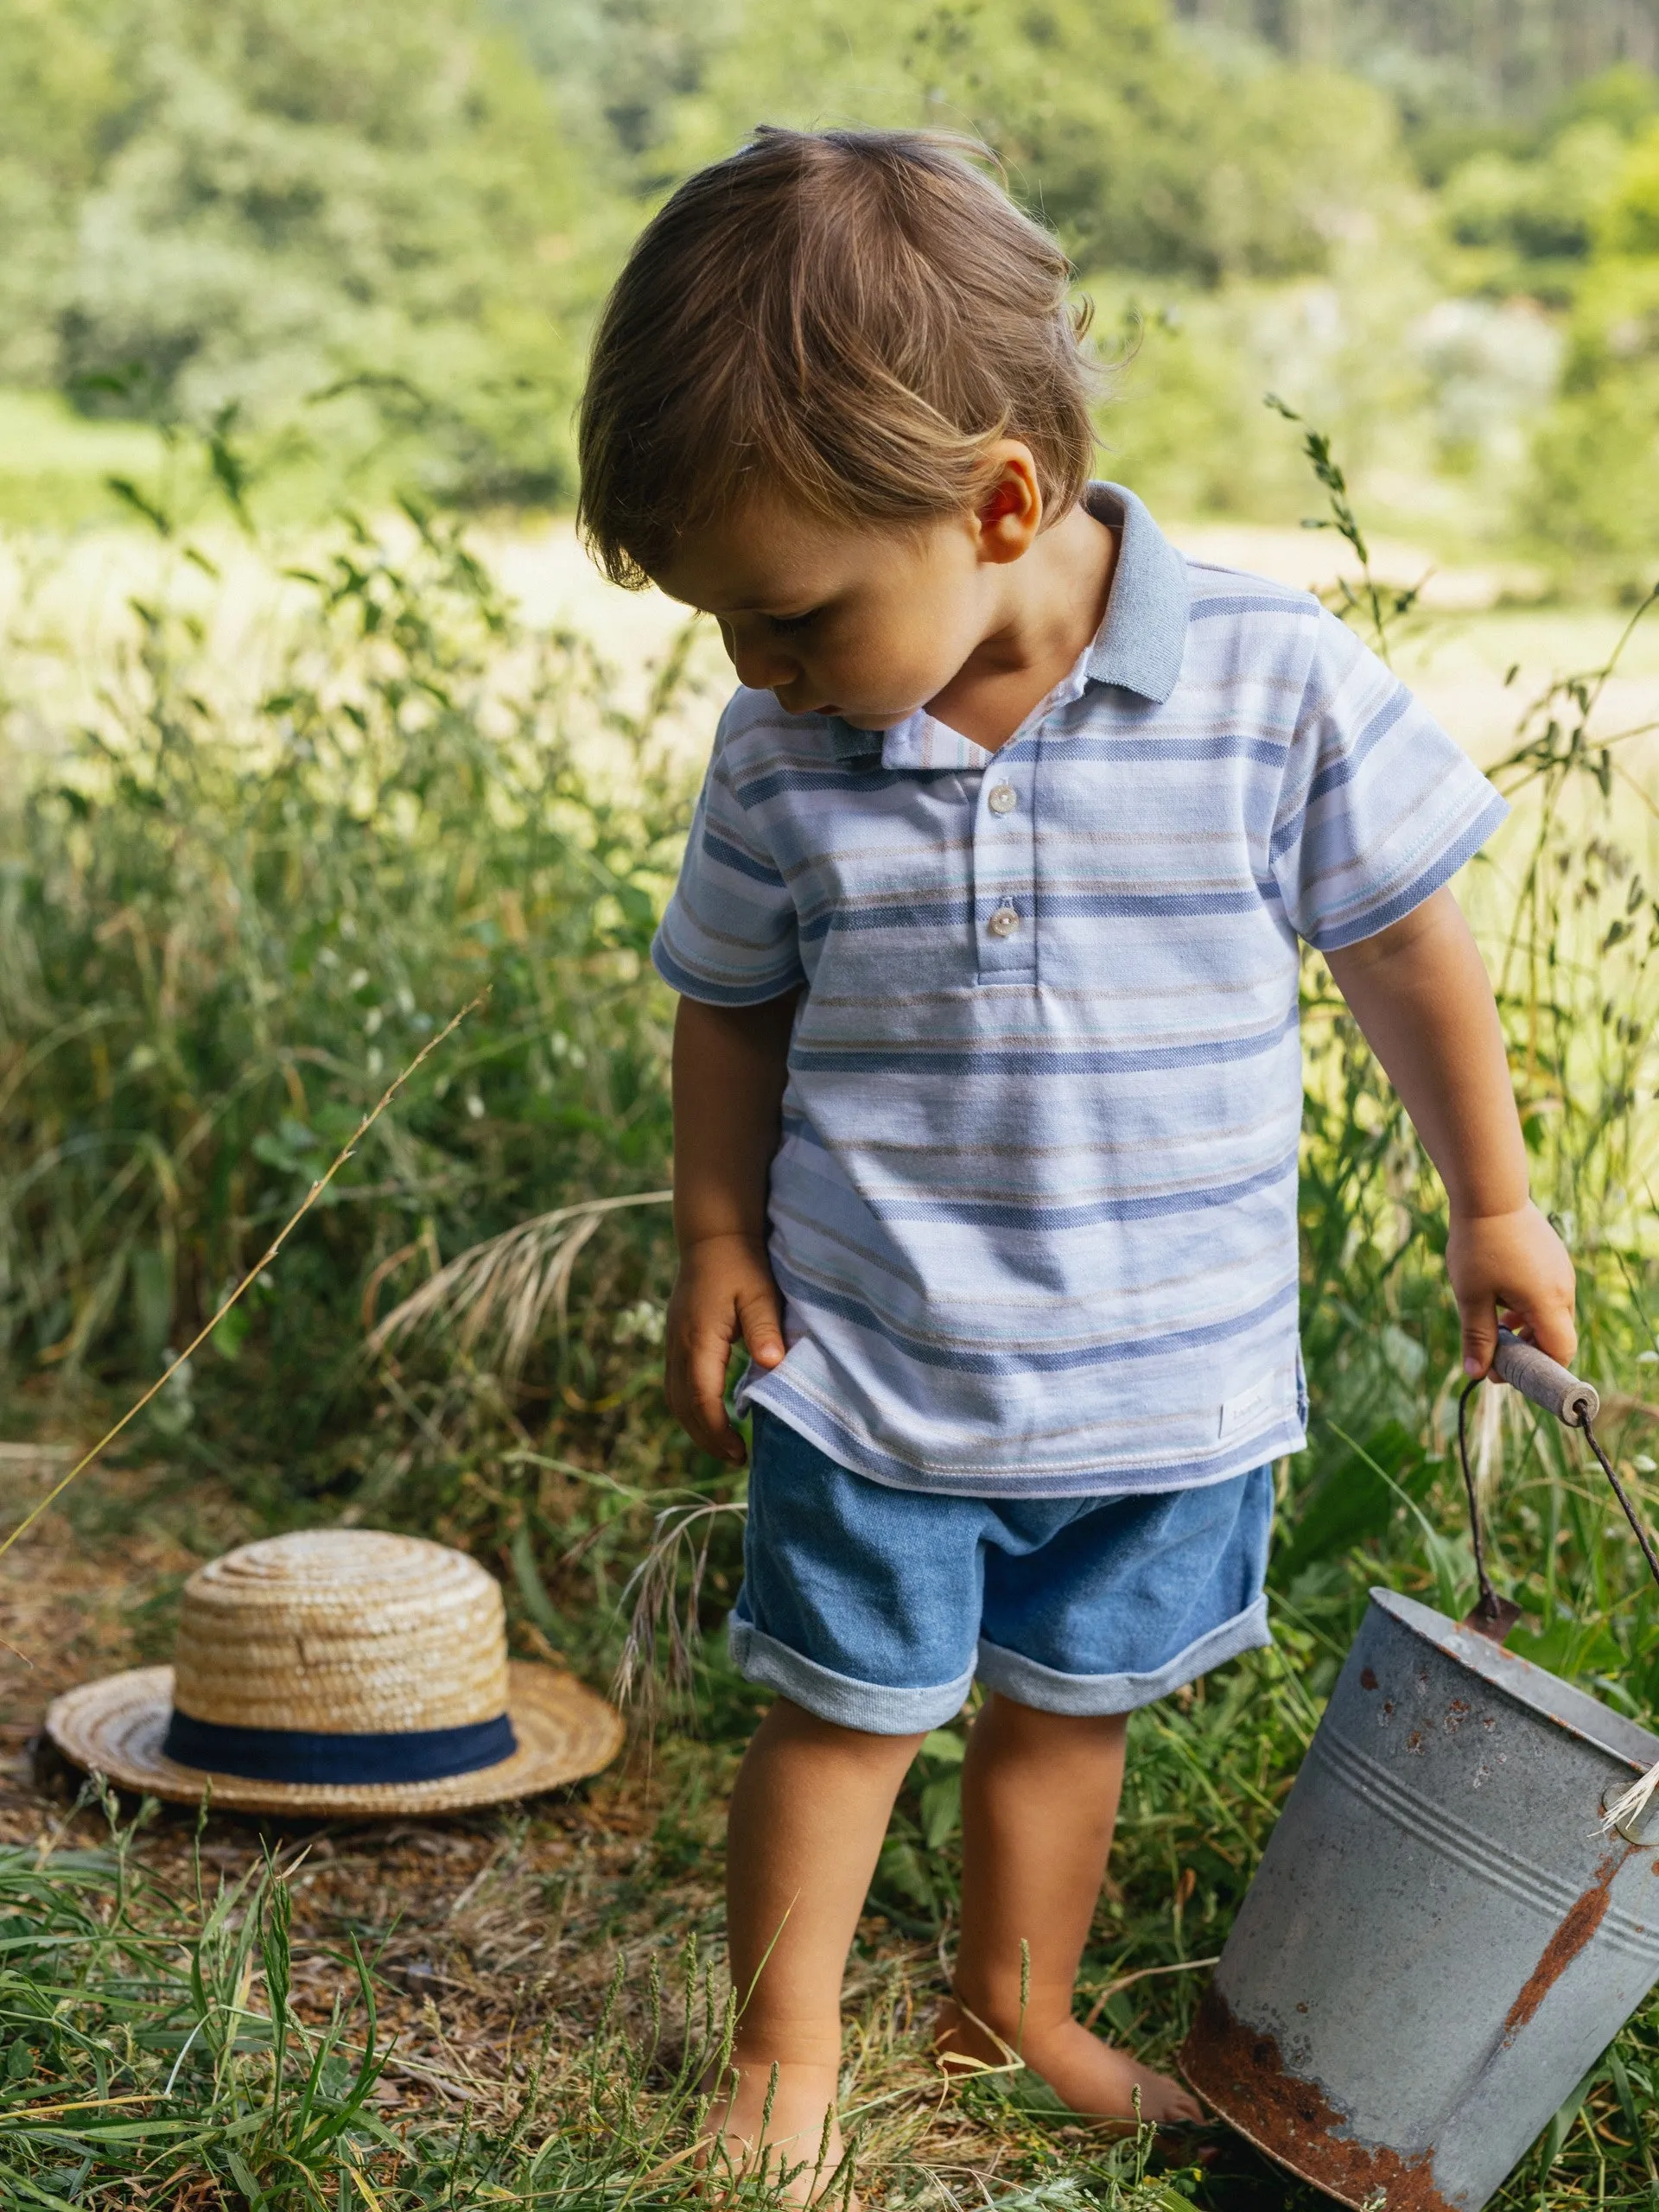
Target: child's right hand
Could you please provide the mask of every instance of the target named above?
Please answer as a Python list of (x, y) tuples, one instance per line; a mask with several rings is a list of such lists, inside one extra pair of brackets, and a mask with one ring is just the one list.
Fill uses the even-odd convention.
[(724, 1401), (725, 1380), (733, 1344), (742, 1340), (756, 1366), (774, 1369), (785, 1357), (780, 1302), (762, 1241), (731, 1233), (709, 1236), (683, 1248), (667, 1313), (665, 1342), (665, 1390), (670, 1408), (696, 1444), (732, 1466), (742, 1466), (747, 1457), (743, 1440), (727, 1417)]

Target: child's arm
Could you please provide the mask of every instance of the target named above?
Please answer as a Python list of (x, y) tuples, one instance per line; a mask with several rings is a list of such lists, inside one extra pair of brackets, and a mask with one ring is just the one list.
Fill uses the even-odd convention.
[(754, 1007), (727, 1009), (682, 997), (676, 1023), (673, 1058), (674, 1218), (680, 1266), (668, 1309), (665, 1348), (665, 1389), (671, 1411), (698, 1444), (734, 1466), (744, 1463), (744, 1446), (724, 1412), (724, 1382), (732, 1345), (741, 1337), (758, 1366), (774, 1368), (784, 1357), (780, 1304), (766, 1256), (766, 1198), (770, 1164), (777, 1146), (796, 993)]
[(1567, 1363), (1576, 1350), (1573, 1269), (1564, 1246), (1529, 1197), (1528, 1164), (1492, 991), (1474, 940), (1449, 890), (1442, 888), (1396, 925), (1326, 958), (1333, 976), (1398, 1092), (1446, 1189), (1449, 1205), (1448, 1271), (1461, 1316), (1465, 1372), (1484, 1375), (1495, 1351), (1499, 1308), (1553, 1357)]

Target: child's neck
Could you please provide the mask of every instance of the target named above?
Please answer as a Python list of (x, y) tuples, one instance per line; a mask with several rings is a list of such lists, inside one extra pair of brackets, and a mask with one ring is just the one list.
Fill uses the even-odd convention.
[(1104, 616), (1118, 556), (1119, 534), (1077, 505), (1058, 523), (1040, 535), (1020, 559), (995, 571), (997, 590), (988, 630), (974, 651), (945, 686), (927, 704), (928, 713), (988, 751), (998, 750), (1067, 672), (1092, 640)]

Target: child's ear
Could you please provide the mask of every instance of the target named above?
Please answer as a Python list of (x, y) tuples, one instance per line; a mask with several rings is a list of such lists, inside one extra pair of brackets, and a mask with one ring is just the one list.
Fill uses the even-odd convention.
[(1001, 564), (1020, 558), (1029, 548), (1041, 528), (1043, 499), (1033, 455), (1023, 443), (1013, 440), (998, 442), (987, 457), (1000, 462), (1000, 474), (975, 511), (981, 559)]

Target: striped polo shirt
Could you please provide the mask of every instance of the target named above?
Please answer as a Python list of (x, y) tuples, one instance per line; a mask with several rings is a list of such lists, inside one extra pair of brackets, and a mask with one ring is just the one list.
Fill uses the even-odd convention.
[(1119, 561), (1101, 629), (1071, 671), (994, 753), (920, 711), (883, 734), (781, 709), (771, 692), (740, 689), (722, 715), (678, 880), (652, 951), (674, 989), (718, 1007), (745, 1007), (799, 990), (769, 1202), (769, 1256), (784, 1300), (785, 1359), (739, 1389), (855, 1471), (898, 1487), (986, 1496), (1109, 1495), (1214, 1483), (1303, 1445), (1306, 1402), (1298, 1340), (1299, 939), (1335, 951), (1396, 922), (1447, 880), (1503, 819), (1504, 802), (1408, 690), (1312, 595), (1182, 556), (1129, 492), (1091, 485), (1090, 511), (1122, 529)]

